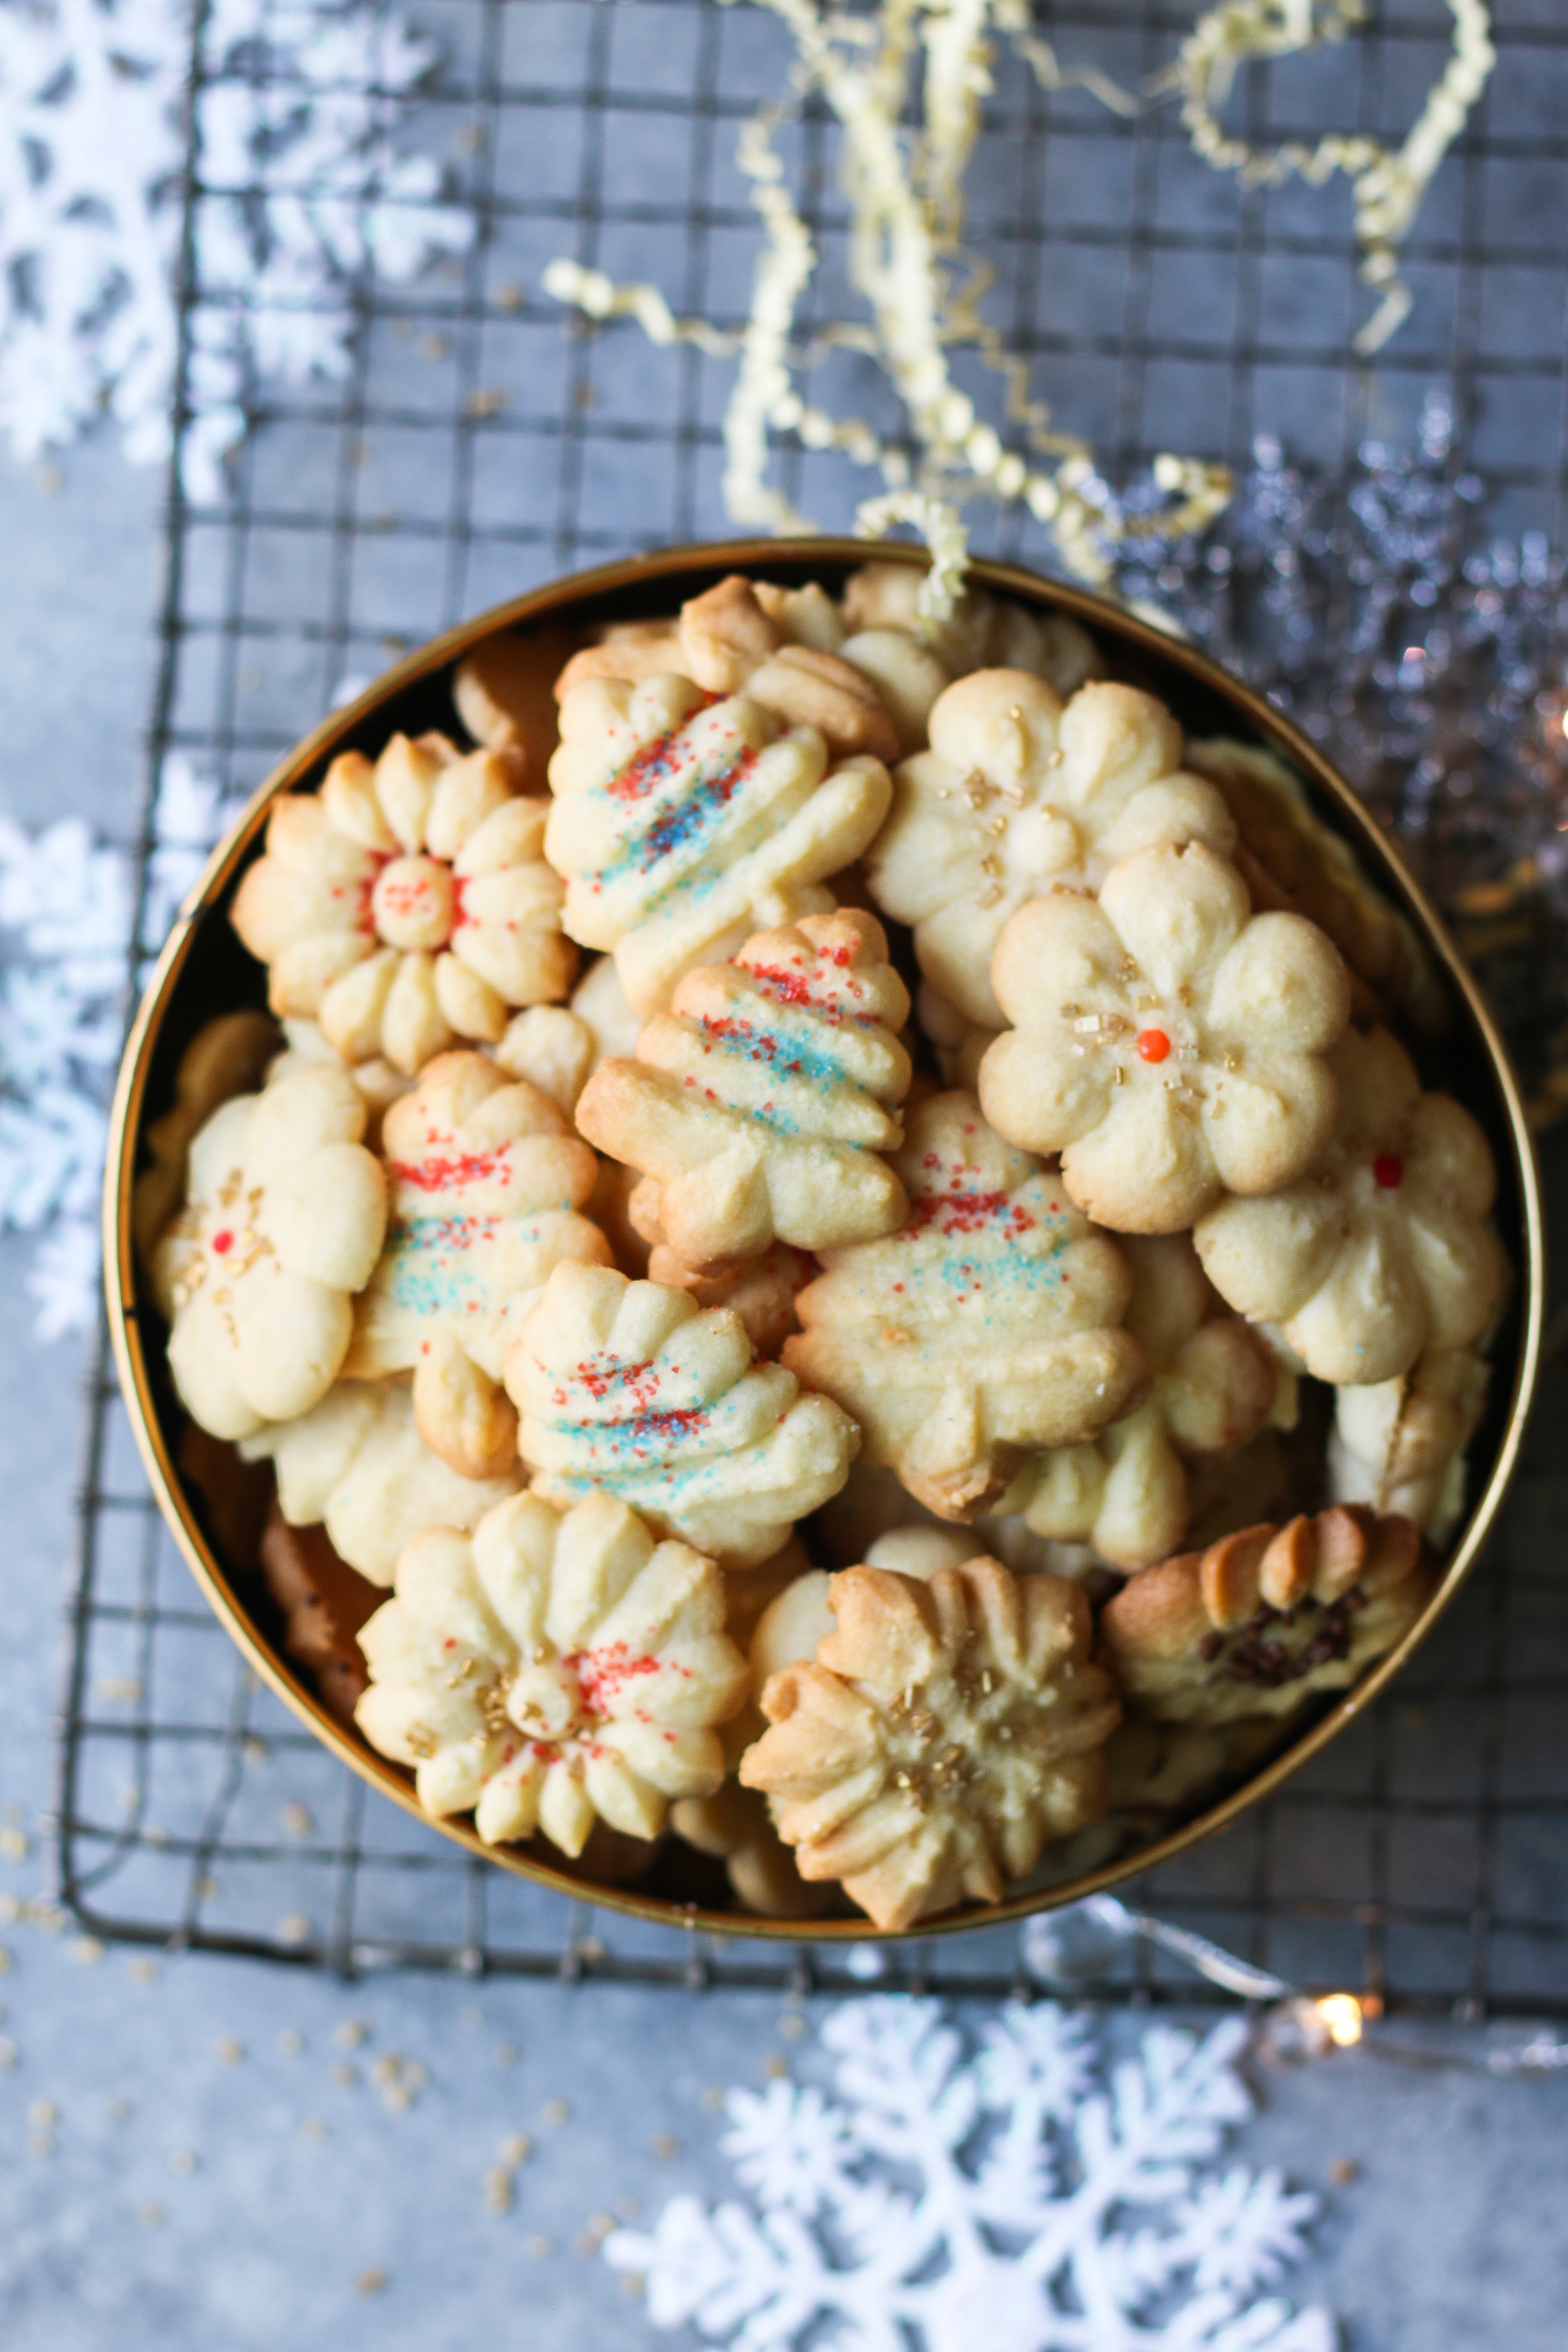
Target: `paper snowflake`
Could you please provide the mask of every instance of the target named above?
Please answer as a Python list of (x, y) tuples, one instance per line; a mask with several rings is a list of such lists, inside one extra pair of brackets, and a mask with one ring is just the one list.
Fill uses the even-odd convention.
[[(222, 496), (221, 460), (245, 433), (244, 402), (255, 380), (342, 376), (348, 367), (352, 283), (366, 271), (404, 283), (437, 254), (466, 251), (475, 232), (470, 212), (439, 201), (441, 172), (432, 158), (398, 152), (394, 138), (405, 96), (430, 68), (436, 52), (397, 22), (352, 0), (214, 0), (203, 21), (195, 129), (203, 194), (194, 218), (195, 299), (191, 316), (182, 473), (189, 495), (206, 501)], [(143, 463), (166, 456), (178, 345), (174, 282), (182, 232), (183, 104), (192, 60), (189, 0), (0, 0), (0, 428), (22, 459), (70, 441), (106, 406), (124, 428), (126, 453)]]
[(644, 2275), (652, 2322), (664, 2330), (689, 2325), (735, 2352), (786, 2352), (808, 2342), (848, 2352), (1332, 2352), (1336, 2329), (1323, 2311), (1295, 2313), (1267, 2288), (1305, 2252), (1303, 2231), (1319, 2200), (1287, 2189), (1279, 2173), (1212, 2168), (1226, 2135), (1253, 2104), (1235, 2064), (1248, 2029), (1230, 2019), (1204, 2036), (1162, 2025), (1147, 2032), (1135, 2056), (1104, 2070), (1084, 2019), (1050, 2004), (1009, 2008), (984, 2023), (974, 2050), (935, 2001), (880, 1996), (847, 2003), (829, 2013), (820, 2037), (833, 2057), (835, 2095), (778, 2081), (761, 2096), (731, 2090), (723, 2145), (757, 2209), (675, 2198), (649, 2233), (616, 2231), (603, 2250), (614, 2267)]

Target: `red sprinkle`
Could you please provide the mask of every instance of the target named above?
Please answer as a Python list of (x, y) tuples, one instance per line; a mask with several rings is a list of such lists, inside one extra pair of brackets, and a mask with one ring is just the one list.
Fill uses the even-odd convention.
[(233, 1246), (234, 1234), (226, 1229), (218, 1233), (212, 1237), (211, 1246), (216, 1254), (224, 1255)]
[(1373, 1167), (1375, 1181), (1380, 1188), (1391, 1190), (1397, 1189), (1403, 1181), (1404, 1170), (1402, 1161), (1395, 1154), (1381, 1152), (1374, 1157)]
[(1139, 1034), (1136, 1041), (1138, 1053), (1147, 1063), (1155, 1064), (1163, 1062), (1170, 1054), (1171, 1045), (1168, 1035), (1160, 1029), (1150, 1029)]

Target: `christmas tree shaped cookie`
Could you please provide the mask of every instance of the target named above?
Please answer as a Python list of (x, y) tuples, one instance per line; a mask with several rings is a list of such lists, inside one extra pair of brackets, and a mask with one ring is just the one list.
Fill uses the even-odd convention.
[(750, 934), (832, 906), (821, 882), (858, 858), (884, 819), (892, 792), (887, 770), (874, 756), (857, 756), (830, 770), (825, 739), (811, 726), (783, 731), (775, 715), (743, 694), (718, 701), (685, 678), (661, 675), (639, 684), (591, 677), (565, 695), (561, 710), (562, 741), (549, 770), (555, 799), (544, 841), (549, 860), (566, 883), (564, 928), (583, 944), (613, 951), (627, 999), (645, 1017), (664, 1007), (682, 973), (731, 954)]
[(909, 1015), (908, 992), (887, 961), (887, 940), (872, 916), (847, 909), (751, 938), (732, 963), (698, 968), (679, 983), (670, 1013), (656, 1016), (640, 1037), (636, 1060), (607, 1060), (596, 1070), (576, 1110), (580, 1131), (603, 1150), (649, 1173), (662, 1187), (658, 1219), (680, 1263), (699, 1273), (717, 1272), (781, 1240), (809, 1251), (845, 1244), (896, 1230), (907, 1207), (903, 1188), (880, 1153), (902, 1142), (896, 1109), (910, 1082), (910, 1062), (896, 1034)]
[(1042, 1446), (1087, 1442), (1131, 1402), (1148, 1375), (1143, 1350), (1121, 1324), (1131, 1291), (1131, 1273), (1121, 1251), (1072, 1204), (1056, 1174), (1005, 1143), (986, 1123), (973, 1095), (956, 1091), (929, 1097), (909, 1115), (907, 1143), (893, 1163), (910, 1197), (910, 1215), (897, 1234), (825, 1254), (828, 1270), (796, 1302), (804, 1332), (785, 1343), (783, 1360), (812, 1388), (836, 1399), (862, 1424), (867, 1465), (894, 1467), (904, 1485), (932, 1510), (953, 1520), (976, 1517), (1003, 1492), (1027, 1454)]

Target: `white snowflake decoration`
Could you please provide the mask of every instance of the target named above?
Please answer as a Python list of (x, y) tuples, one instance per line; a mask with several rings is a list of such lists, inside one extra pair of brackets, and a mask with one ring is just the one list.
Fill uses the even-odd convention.
[(619, 2230), (605, 2241), (606, 2260), (646, 2279), (650, 2317), (663, 2330), (689, 2325), (735, 2352), (785, 2352), (808, 2341), (845, 2352), (1332, 2352), (1337, 2331), (1323, 2311), (1295, 2313), (1268, 2288), (1305, 2252), (1303, 2231), (1319, 2200), (1287, 2189), (1279, 2171), (1212, 2170), (1226, 2136), (1253, 2105), (1235, 2063), (1248, 2029), (1232, 2019), (1202, 2036), (1160, 2025), (1103, 2080), (1086, 2020), (1050, 2004), (1009, 2008), (984, 2022), (973, 2053), (936, 2001), (880, 1995), (847, 2003), (829, 2013), (820, 2037), (833, 2055), (836, 2096), (778, 2081), (761, 2096), (731, 2090), (723, 2146), (758, 2209), (676, 2197), (648, 2234)]
[[(348, 367), (351, 282), (365, 270), (405, 283), (438, 254), (467, 251), (476, 226), (469, 210), (439, 202), (441, 173), (432, 158), (399, 152), (393, 138), (407, 95), (433, 64), (434, 48), (358, 0), (214, 0), (203, 25), (196, 127), (203, 194), (194, 221), (195, 286), (181, 475), (191, 497), (210, 502), (223, 496), (222, 460), (244, 435), (244, 398), (254, 380), (342, 376)], [(128, 456), (147, 463), (167, 455), (178, 341), (174, 287), (182, 227), (183, 103), (191, 64), (191, 0), (0, 0), (0, 430), (22, 459), (71, 441), (105, 406), (122, 426)]]
[[(37, 1304), (36, 1328), (47, 1340), (89, 1328), (96, 1318), (100, 1262), (99, 1206), (107, 1131), (107, 1099), (123, 1034), (131, 917), (131, 863), (121, 851), (96, 840), (81, 819), (62, 820), (34, 835), (0, 818), (0, 1229), (41, 1235), (26, 1286)], [(174, 752), (161, 768), (140, 929), (146, 956), (160, 947), (179, 905), (241, 805)]]

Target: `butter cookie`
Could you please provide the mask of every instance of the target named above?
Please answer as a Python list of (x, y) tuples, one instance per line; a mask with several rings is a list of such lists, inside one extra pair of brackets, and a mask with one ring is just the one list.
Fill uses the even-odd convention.
[(985, 1052), (979, 1097), (997, 1130), (1029, 1150), (1062, 1153), (1062, 1179), (1070, 1196), (1100, 1223), (1115, 1231), (1158, 1234), (1184, 1231), (1230, 1193), (1277, 1193), (1310, 1169), (1334, 1135), (1339, 1094), (1326, 1055), (1346, 1030), (1349, 984), (1338, 950), (1307, 919), (1284, 913), (1254, 914), (1237, 870), (1200, 843), (1142, 848), (1110, 871), (1098, 898), (1059, 888), (1019, 909), (1004, 929), (991, 970), (997, 996), (1013, 1027)]
[(1463, 1347), (1427, 1352), (1405, 1374), (1383, 1382), (1339, 1389), (1328, 1453), (1329, 1493), (1335, 1502), (1363, 1504), (1380, 1513), (1395, 1513), (1413, 1519), (1434, 1547), (1446, 1545), (1462, 1517), (1465, 1500), (1465, 1449), (1485, 1409), (1489, 1370), (1485, 1357), (1475, 1348)]
[(1425, 1556), (1418, 1529), (1410, 1519), (1337, 1505), (1313, 1517), (1252, 1528), (1135, 1574), (1101, 1612), (1099, 1628), (1103, 1657), (1131, 1711), (1158, 1719), (1219, 1725), (1242, 1717), (1288, 1714), (1318, 1693), (1346, 1688), (1411, 1629), (1436, 1587), (1436, 1574)]
[(658, 1222), (680, 1262), (698, 1274), (717, 1273), (782, 1241), (804, 1250), (838, 1246), (893, 1231), (904, 1219), (907, 1199), (884, 1154), (903, 1141), (898, 1109), (911, 1078), (910, 1056), (897, 1034), (909, 1016), (909, 992), (888, 961), (887, 940), (874, 917), (842, 909), (748, 939), (731, 962), (698, 968), (679, 982), (669, 1013), (656, 1015), (639, 1037), (636, 1059), (601, 1062), (576, 1108), (579, 1130), (604, 1152), (647, 1171), (661, 1186)]
[(1030, 1452), (1088, 1441), (1125, 1409), (1148, 1376), (1142, 1349), (1121, 1324), (1133, 1279), (1126, 1259), (1070, 1202), (1056, 1173), (1005, 1143), (987, 1126), (973, 1096), (955, 1092), (929, 1097), (908, 1114), (906, 1144), (892, 1162), (910, 1198), (909, 1220), (893, 1236), (822, 1254), (827, 1271), (798, 1297), (802, 1335), (785, 1342), (784, 1362), (811, 1388), (837, 1399), (862, 1425), (868, 1467), (892, 1467), (913, 1495), (944, 1518), (973, 1519), (997, 1500)]
[(758, 1364), (738, 1314), (700, 1308), (681, 1288), (629, 1280), (607, 1267), (558, 1265), (506, 1361), (506, 1386), (520, 1412), (519, 1449), (540, 1494), (564, 1505), (598, 1487), (620, 1496), (660, 1529), (710, 1552), (729, 1567), (753, 1567), (784, 1546), (795, 1524), (840, 1486), (860, 1440), (854, 1423), (826, 1396), (802, 1394), (795, 1376), (777, 1364)]
[(367, 1117), (364, 1100), (345, 1071), (322, 1068), (288, 1076), (258, 1094), (234, 1097), (214, 1113), (189, 1145), (185, 1204), (157, 1243), (153, 1260), (153, 1292), (171, 1326), (169, 1360), (176, 1388), (194, 1418), (214, 1436), (234, 1440), (308, 1412), (329, 1390), (345, 1357), (353, 1332), (353, 1299), (374, 1273), (386, 1225), (386, 1187), (381, 1167), (361, 1142)]
[(762, 1700), (771, 1728), (742, 1759), (741, 1782), (768, 1794), (777, 1826), (806, 1881), (837, 1880), (882, 1930), (900, 1930), (966, 1899), (993, 1903), (1036, 1865), (1046, 1844), (1081, 1829), (1104, 1808), (1104, 1744), (1121, 1713), (1108, 1677), (1088, 1661), (1092, 1633), (1089, 1604), (1077, 1586), (1046, 1575), (1015, 1579), (996, 1561), (980, 1558), (921, 1581), (887, 1570), (855, 1566), (832, 1578), (829, 1603), (837, 1622), (809, 1663), (788, 1665), (769, 1678)]
[(746, 1663), (724, 1633), (723, 1580), (712, 1562), (679, 1542), (658, 1542), (631, 1509), (606, 1496), (592, 1496), (562, 1515), (532, 1494), (497, 1506), (470, 1533), (436, 1527), (416, 1537), (399, 1559), (394, 1594), (359, 1634), (372, 1682), (355, 1710), (360, 1727), (380, 1752), (414, 1768), (420, 1803), (437, 1818), (473, 1810), (478, 1834), (489, 1844), (543, 1833), (569, 1857), (581, 1853), (597, 1818), (623, 1833), (651, 1840), (663, 1829), (671, 1798), (711, 1791), (724, 1774), (719, 1725), (744, 1700)]
[(390, 1220), (382, 1257), (356, 1305), (353, 1340), (343, 1369), (349, 1378), (379, 1379), (412, 1370), (416, 1423), (426, 1442), (455, 1469), (470, 1477), (500, 1476), (516, 1457), (516, 1414), (500, 1384), (505, 1354), (557, 1264), (568, 1259), (607, 1264), (610, 1244), (581, 1211), (598, 1175), (595, 1156), (548, 1097), (525, 1083), (510, 1083), (495, 1064), (475, 1052), (455, 1052), (427, 1063), (415, 1089), (393, 1106), (384, 1122), (384, 1149), (390, 1188)]
[(268, 824), (265, 855), (243, 876), (231, 915), (243, 944), (267, 966), (273, 1012), (317, 1019), (328, 1042), (349, 1062), (383, 1058), (408, 1075), (460, 1039), (500, 1040), (512, 1008), (564, 996), (575, 970), (576, 950), (561, 929), (562, 886), (542, 856), (548, 803), (517, 795), (515, 764), (503, 753), (483, 749), (463, 757), (445, 737), (395, 735), (374, 764), (357, 751), (339, 755), (318, 793), (279, 795)]
[(665, 1006), (683, 972), (726, 958), (751, 935), (832, 906), (822, 882), (859, 856), (886, 815), (892, 785), (881, 761), (864, 755), (830, 769), (825, 739), (811, 726), (782, 732), (776, 716), (746, 695), (716, 701), (687, 678), (660, 676), (637, 686), (608, 678), (589, 679), (567, 693), (561, 709), (562, 741), (549, 770), (555, 796), (544, 840), (549, 860), (566, 881), (564, 928), (584, 945), (613, 951), (627, 1001), (646, 1018)]

